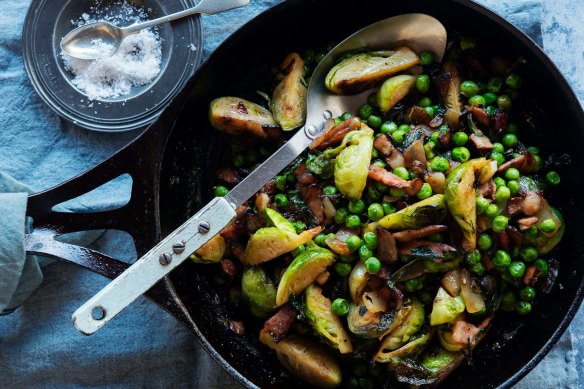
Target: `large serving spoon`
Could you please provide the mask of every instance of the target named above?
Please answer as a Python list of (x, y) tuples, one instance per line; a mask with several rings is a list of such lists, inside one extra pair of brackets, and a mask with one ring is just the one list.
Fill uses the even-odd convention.
[(354, 112), (363, 103), (370, 91), (365, 92), (361, 95), (345, 96), (333, 94), (325, 86), (325, 77), (341, 53), (360, 48), (383, 49), (407, 46), (416, 52), (427, 51), (432, 52), (437, 60), (441, 60), (444, 54), (447, 39), (445, 27), (435, 18), (422, 14), (407, 14), (386, 19), (368, 26), (349, 37), (328, 53), (313, 72), (308, 90), (307, 119), (305, 125), (285, 144), (228, 193), (225, 197), (216, 197), (176, 230), (169, 235), (75, 312), (72, 318), (75, 327), (88, 336), (96, 331), (123, 309), (184, 261), (191, 254), (207, 242), (229, 224), (236, 216), (235, 208), (250, 198), (271, 179), (299, 156), (322, 131), (325, 120), (340, 115), (344, 112)]
[(125, 38), (130, 35), (138, 33), (140, 30), (195, 14), (205, 14), (210, 15), (244, 6), (248, 4), (250, 0), (201, 0), (196, 6), (179, 12), (125, 27), (118, 27), (110, 23), (102, 21), (81, 26), (71, 31), (61, 40), (60, 45), (63, 52), (72, 57), (88, 60), (93, 60), (108, 57), (114, 55)]

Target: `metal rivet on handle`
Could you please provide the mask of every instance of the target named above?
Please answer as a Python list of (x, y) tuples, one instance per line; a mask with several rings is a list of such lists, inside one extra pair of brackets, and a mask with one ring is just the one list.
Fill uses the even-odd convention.
[(172, 248), (174, 253), (178, 254), (182, 253), (185, 249), (185, 243), (183, 242), (177, 242), (173, 244)]
[(327, 110), (326, 109), (323, 113), (323, 117), (327, 120), (332, 118), (332, 114), (331, 111)]
[(305, 132), (308, 137), (313, 138), (317, 136), (318, 130), (315, 125), (310, 125), (306, 127), (305, 128)]
[(159, 256), (159, 261), (161, 265), (167, 265), (171, 263), (172, 261), (172, 255), (169, 253), (164, 253)]
[(208, 222), (204, 221), (200, 223), (198, 227), (198, 231), (203, 234), (205, 234), (209, 232), (210, 230), (210, 225)]
[(104, 308), (100, 306), (97, 306), (93, 308), (91, 312), (91, 315), (93, 319), (98, 321), (104, 319), (106, 315), (105, 310)]

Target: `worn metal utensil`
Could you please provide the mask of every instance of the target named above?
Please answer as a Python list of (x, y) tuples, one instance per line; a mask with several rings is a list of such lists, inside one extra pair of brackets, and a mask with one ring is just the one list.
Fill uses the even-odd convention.
[(74, 29), (64, 36), (60, 43), (61, 49), (69, 56), (81, 59), (91, 60), (103, 58), (111, 56), (115, 54), (122, 42), (127, 36), (138, 33), (140, 30), (195, 14), (205, 14), (210, 15), (244, 6), (248, 4), (250, 0), (201, 0), (195, 7), (155, 19), (132, 25), (125, 27), (118, 27), (104, 21), (84, 25)]
[(294, 136), (225, 196), (215, 198), (173, 232), (76, 311), (71, 319), (78, 330), (87, 335), (94, 333), (113, 317), (181, 263), (190, 255), (229, 224), (236, 217), (235, 209), (258, 191), (271, 179), (302, 153), (320, 132), (326, 119), (337, 116), (347, 111), (355, 111), (365, 97), (336, 95), (328, 91), (325, 86), (325, 77), (339, 55), (347, 51), (365, 47), (373, 49), (392, 48), (405, 45), (417, 52), (431, 51), (440, 62), (444, 54), (447, 39), (445, 27), (435, 18), (422, 14), (407, 14), (386, 19), (368, 26), (349, 37), (328, 53), (313, 72), (308, 90), (308, 107), (306, 124)]

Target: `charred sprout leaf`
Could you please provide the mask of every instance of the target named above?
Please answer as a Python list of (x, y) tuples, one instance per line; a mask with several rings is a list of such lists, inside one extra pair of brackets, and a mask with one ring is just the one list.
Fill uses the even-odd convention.
[(271, 113), (266, 109), (252, 102), (236, 97), (221, 97), (210, 102), (209, 116), (210, 122), (213, 127), (230, 135), (236, 136), (241, 135), (252, 135), (260, 138), (267, 139), (268, 135), (267, 130), (280, 128), (274, 120)]
[(449, 59), (444, 62), (441, 69), (442, 73), (435, 77), (434, 81), (438, 88), (438, 90), (442, 100), (446, 107), (446, 111), (444, 115), (445, 120), (452, 128), (459, 129), (460, 127), (460, 117), (462, 110), (462, 104), (459, 93), (462, 80), (459, 73), (458, 65), (454, 61)]
[(343, 195), (353, 199), (360, 199), (367, 182), (369, 163), (370, 165), (373, 143), (373, 130), (363, 124), (361, 130), (352, 132), (346, 135), (343, 142), (344, 147), (337, 156), (335, 161), (334, 174), (335, 185)]
[(378, 84), (389, 77), (399, 72), (418, 64), (419, 60), (418, 56), (410, 49), (406, 47), (402, 47), (395, 51), (371, 52), (356, 54), (342, 60), (330, 70), (325, 79), (325, 84), (330, 91), (340, 94), (354, 94), (362, 92)]
[(333, 356), (319, 345), (299, 336), (289, 336), (276, 343), (266, 331), (260, 331), (260, 341), (277, 352), (277, 357), (280, 362), (288, 371), (312, 385), (325, 388), (337, 387), (341, 382), (342, 375), (340, 366)]
[(465, 305), (462, 296), (452, 297), (441, 287), (440, 287), (433, 303), (433, 307), (430, 316), (430, 325), (433, 326), (450, 322), (465, 310)]
[(439, 347), (425, 352), (420, 362), (410, 358), (405, 358), (391, 368), (398, 381), (412, 385), (418, 386), (427, 385), (436, 385), (448, 376), (453, 370), (457, 368), (464, 359), (464, 353), (460, 352), (450, 352)]
[(275, 120), (281, 127), (285, 131), (290, 131), (302, 125), (306, 118), (306, 100), (307, 90), (303, 75), (304, 62), (300, 56), (296, 53), (290, 53), (284, 60), (280, 67), (285, 76), (277, 86), (274, 91), (270, 107)]
[(191, 254), (190, 259), (197, 263), (215, 263), (221, 261), (225, 253), (226, 245), (224, 238), (219, 234), (217, 234), (210, 240), (204, 245), (198, 249), (195, 253)]
[(347, 318), (348, 325), (350, 332), (364, 338), (379, 338), (392, 331), (400, 324), (404, 321), (413, 308), (412, 303), (408, 299), (398, 311), (392, 310), (385, 312), (379, 312), (373, 313), (368, 310), (364, 304), (357, 305), (352, 303)]
[(318, 154), (310, 153), (307, 158), (306, 162), (306, 166), (309, 171), (323, 179), (328, 179), (332, 177), (334, 172), (335, 159), (329, 159), (324, 156), (324, 154)]
[(387, 362), (391, 365), (395, 365), (399, 364), (402, 359), (409, 357), (414, 357), (422, 352), (432, 338), (433, 332), (429, 326), (426, 326), (426, 330), (411, 337), (411, 338), (408, 342), (399, 348), (393, 351), (386, 354), (382, 357), (385, 360), (379, 361), (383, 363)]
[(335, 262), (336, 257), (332, 252), (326, 249), (319, 247), (307, 250), (298, 255), (285, 271), (278, 286), (276, 304), (279, 306), (287, 302), (289, 299), (290, 294), (299, 294), (306, 288), (313, 283), (318, 276), (325, 271), (328, 266)]
[[(446, 203), (444, 199), (444, 195), (438, 194), (411, 205), (395, 213), (385, 216), (376, 223), (385, 229), (392, 230), (418, 229), (430, 225), (439, 224), (443, 221), (446, 215)], [(368, 229), (374, 224), (373, 222)]]
[(339, 350), (341, 354), (351, 353), (353, 349), (351, 342), (338, 316), (332, 312), (330, 300), (322, 294), (321, 288), (317, 286), (311, 285), (305, 291), (305, 317), (316, 332), (334, 348)]
[(409, 94), (415, 86), (416, 78), (415, 76), (407, 75), (399, 75), (390, 78), (383, 82), (383, 83), (377, 94), (377, 102), (381, 111), (385, 113), (392, 109), (395, 105)]
[(274, 311), (274, 307), (276, 306), (276, 289), (264, 270), (260, 265), (256, 267), (250, 267), (245, 269), (242, 276), (242, 292), (243, 296), (250, 306), (250, 310), (253, 315), (260, 318), (264, 318)]

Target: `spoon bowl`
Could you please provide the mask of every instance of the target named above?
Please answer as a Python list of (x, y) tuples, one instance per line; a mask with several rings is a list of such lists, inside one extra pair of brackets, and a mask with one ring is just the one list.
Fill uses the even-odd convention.
[(128, 35), (125, 29), (119, 28), (110, 23), (102, 21), (81, 26), (69, 32), (60, 42), (60, 48), (69, 56), (81, 59), (89, 60), (109, 57), (115, 54), (124, 38)]

